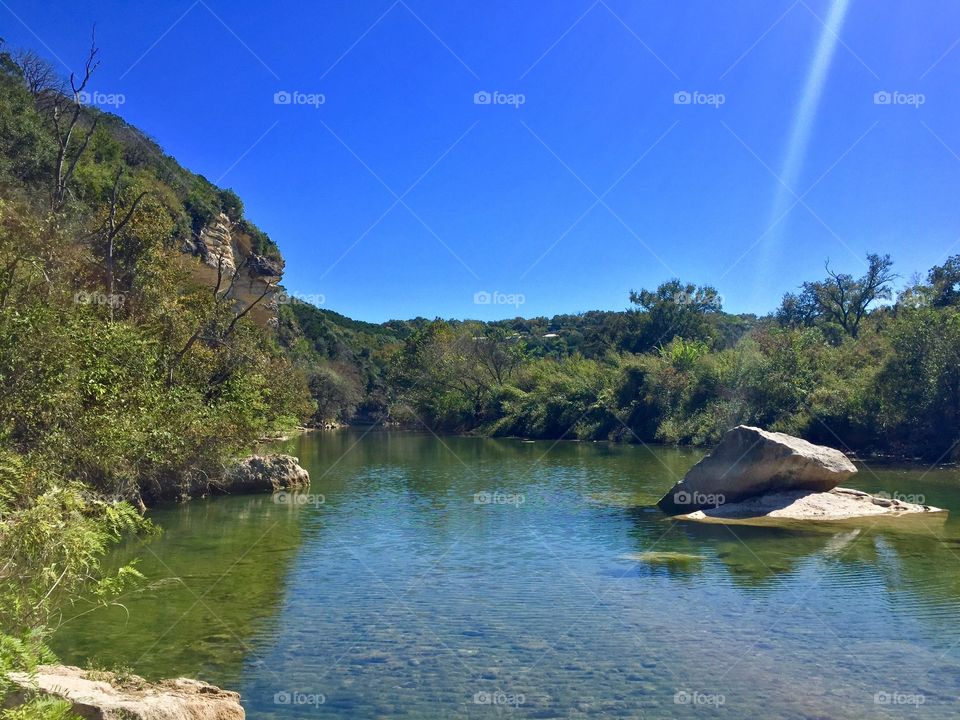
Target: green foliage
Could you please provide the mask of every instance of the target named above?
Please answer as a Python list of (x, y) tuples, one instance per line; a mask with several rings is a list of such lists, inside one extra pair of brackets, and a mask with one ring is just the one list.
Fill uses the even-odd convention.
[[(22, 637), (0, 633), (0, 720), (74, 720), (78, 717), (72, 712), (72, 706), (68, 702), (39, 694), (24, 693), (20, 687), (10, 679), (10, 673), (21, 673), (29, 677), (33, 675), (38, 665), (55, 661), (54, 657), (44, 643), (42, 634), (38, 632), (28, 632)], [(4, 701), (14, 695), (19, 696), (26, 695), (23, 702), (13, 707), (3, 708)]]
[[(714, 444), (728, 428), (743, 423), (761, 426), (847, 449), (920, 455), (934, 460), (948, 458), (960, 432), (960, 311), (949, 303), (950, 265), (931, 271), (929, 285), (914, 284), (909, 302), (856, 315), (870, 296), (871, 302), (886, 295), (889, 260), (871, 255), (872, 271), (858, 281), (840, 276), (841, 285), (861, 298), (848, 303), (848, 328), (821, 308), (808, 321), (784, 322), (784, 307), (778, 321), (731, 318), (711, 310), (713, 292), (671, 282), (632, 298), (644, 307), (635, 326), (641, 334), (660, 324), (683, 329), (669, 340), (643, 353), (618, 352), (629, 332), (617, 335), (611, 317), (591, 317), (582, 324), (519, 319), (490, 325), (514, 330), (514, 338), (530, 348), (505, 381), (479, 384), (473, 371), (476, 351), (462, 338), (482, 336), (482, 327), (437, 321), (411, 335), (399, 353), (391, 383), (410, 412), (393, 407), (394, 417), (427, 424), (438, 429), (521, 436), (703, 444)], [(591, 332), (599, 349), (592, 358), (569, 352), (568, 344), (548, 351), (535, 335), (562, 327), (578, 348)], [(678, 306), (671, 301), (677, 292), (694, 299)], [(942, 298), (935, 307), (929, 299)]]
[(890, 330), (892, 353), (878, 376), (879, 402), (878, 413), (886, 443), (893, 448), (902, 451), (922, 448), (924, 453), (941, 460), (954, 450), (960, 424), (960, 314), (953, 308), (937, 310), (930, 307), (902, 311)]
[(231, 189), (221, 189), (219, 193), (219, 201), (222, 212), (227, 215), (231, 222), (238, 223), (243, 217), (243, 203), (239, 196)]
[(786, 294), (776, 316), (782, 325), (793, 327), (810, 326), (818, 322), (839, 327), (847, 335), (857, 338), (862, 320), (866, 317), (870, 305), (879, 300), (892, 298), (891, 282), (897, 277), (891, 270), (893, 263), (889, 255), (867, 254), (868, 269), (862, 277), (854, 279), (852, 275), (831, 270), (828, 262), (826, 266), (828, 276), (824, 281), (804, 283), (800, 295)]
[(930, 304), (934, 307), (948, 307), (960, 304), (960, 255), (951, 256), (943, 265), (933, 267), (929, 272), (928, 279), (931, 291), (930, 296)]
[(708, 316), (719, 314), (722, 309), (721, 299), (715, 288), (708, 286), (700, 287), (674, 279), (660, 285), (655, 291), (643, 290), (636, 292), (632, 290), (628, 299), (642, 309), (642, 321), (637, 335), (629, 349), (642, 352), (652, 350), (668, 343), (676, 337), (695, 340), (711, 341), (715, 335)]
[(386, 377), (389, 361), (388, 356), (405, 332), (410, 332), (406, 327), (396, 329), (353, 320), (332, 311), (320, 309), (294, 296), (290, 296), (288, 303), (281, 305), (279, 315), (278, 339), (288, 355), (306, 377), (316, 409), (311, 422), (318, 423), (333, 421), (368, 423), (384, 421), (388, 416), (388, 391)]
[(260, 255), (275, 259), (281, 259), (279, 249), (273, 241), (268, 235), (251, 222), (245, 219), (241, 219), (235, 222), (234, 232), (241, 236), (247, 236), (251, 252)]
[[(313, 412), (304, 375), (289, 362), (272, 331), (252, 320), (252, 303), (233, 292), (236, 275), (217, 290), (197, 279), (198, 267), (181, 253), (186, 241), (221, 212), (250, 230), (255, 251), (280, 256), (273, 243), (244, 219), (240, 198), (181, 168), (151, 140), (116, 117), (90, 108), (80, 108), (79, 140), (70, 144), (77, 163), (59, 203), (51, 200), (57, 184), (53, 166), (58, 132), (51, 115), (53, 105), (73, 102), (51, 86), (32, 87), (9, 53), (0, 50), (0, 408), (0, 700), (13, 690), (8, 675), (51, 659), (43, 643), (50, 633), (97, 607), (120, 602), (144, 580), (134, 563), (109, 570), (102, 565), (106, 552), (124, 538), (154, 531), (141, 514), (144, 502), (206, 491), (228, 461), (266, 435), (291, 427)], [(0, 711), (0, 718), (64, 718), (67, 705), (38, 697), (15, 709)]]

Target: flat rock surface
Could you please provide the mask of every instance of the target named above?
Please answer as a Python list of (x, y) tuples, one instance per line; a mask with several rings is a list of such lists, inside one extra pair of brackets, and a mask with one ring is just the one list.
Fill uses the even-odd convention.
[(794, 491), (772, 492), (738, 502), (727, 503), (711, 508), (676, 516), (676, 519), (711, 522), (743, 521), (747, 522), (758, 519), (783, 520), (810, 520), (831, 521), (882, 516), (898, 516), (912, 514), (946, 513), (946, 511), (935, 507), (910, 503), (895, 499), (879, 497), (857, 490), (846, 488), (836, 488), (826, 492)]
[(34, 690), (70, 701), (76, 714), (88, 720), (244, 720), (245, 716), (238, 693), (227, 691), (196, 680), (181, 678), (151, 683), (137, 676), (125, 676), (121, 678), (109, 672), (91, 671), (64, 665), (41, 665), (33, 677), (23, 673), (11, 673), (10, 678), (26, 692)]

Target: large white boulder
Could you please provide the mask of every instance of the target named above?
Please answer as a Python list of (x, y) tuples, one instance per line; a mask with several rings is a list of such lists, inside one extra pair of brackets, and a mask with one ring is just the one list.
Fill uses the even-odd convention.
[(712, 453), (697, 464), (657, 504), (668, 514), (684, 514), (716, 507), (772, 492), (795, 491), (828, 492), (857, 472), (857, 468), (842, 452), (828, 447), (819, 446), (784, 433), (768, 432), (756, 427), (738, 426), (727, 433)]

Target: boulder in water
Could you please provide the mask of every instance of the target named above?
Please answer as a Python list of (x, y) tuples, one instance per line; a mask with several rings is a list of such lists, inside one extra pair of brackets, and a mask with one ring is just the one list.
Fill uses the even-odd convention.
[(816, 445), (784, 433), (769, 432), (756, 427), (738, 426), (727, 433), (712, 453), (701, 461), (657, 503), (668, 514), (684, 514), (718, 507), (727, 503), (738, 502), (767, 493), (794, 491), (828, 492), (857, 472), (857, 468), (843, 453), (832, 448)]

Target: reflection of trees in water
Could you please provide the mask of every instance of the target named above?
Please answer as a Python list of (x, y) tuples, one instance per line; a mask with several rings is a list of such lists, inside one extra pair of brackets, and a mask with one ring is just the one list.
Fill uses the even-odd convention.
[(54, 647), (63, 661), (84, 665), (89, 659), (105, 666), (125, 666), (149, 678), (196, 676), (229, 687), (237, 681), (252, 647), (278, 609), (283, 596), (285, 577), (300, 543), (302, 513), (299, 508), (274, 503), (270, 495), (203, 499), (153, 514), (165, 533), (143, 547), (139, 542), (128, 543), (109, 560), (119, 564), (139, 556), (138, 568), (151, 583), (143, 592), (126, 597), (122, 607), (97, 610), (66, 626), (54, 639)]
[(643, 507), (628, 512), (634, 523), (631, 531), (638, 554), (656, 543), (658, 549), (707, 557), (704, 563), (675, 564), (663, 570), (650, 563), (651, 572), (667, 572), (678, 579), (684, 576), (699, 581), (713, 581), (719, 569), (740, 590), (768, 593), (781, 588), (798, 588), (798, 593), (817, 581), (820, 591), (830, 591), (833, 584), (842, 585), (854, 583), (873, 595), (882, 587), (882, 602), (894, 617), (904, 617), (921, 624), (931, 636), (956, 634), (955, 619), (960, 609), (960, 536), (955, 525), (946, 521), (945, 515), (911, 516), (816, 524), (793, 523), (780, 526), (729, 525), (669, 520)]

